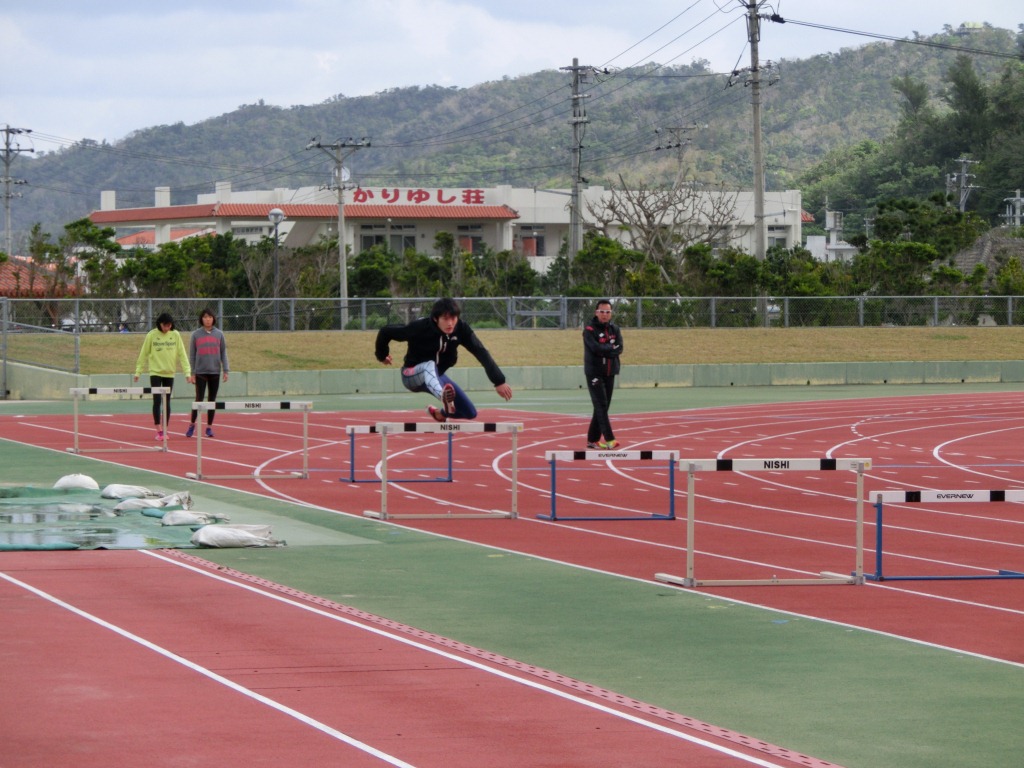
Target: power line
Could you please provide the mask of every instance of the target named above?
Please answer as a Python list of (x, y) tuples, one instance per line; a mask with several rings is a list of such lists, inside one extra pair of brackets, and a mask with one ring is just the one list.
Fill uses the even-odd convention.
[(829, 31), (855, 35), (901, 43), (954, 51), (962, 53), (1021, 61), (1024, 61), (1024, 53), (1013, 54), (970, 48), (954, 44), (922, 39), (913, 39), (891, 36), (878, 33), (867, 32), (784, 18), (774, 13), (764, 17), (771, 21), (777, 23), (792, 24)]

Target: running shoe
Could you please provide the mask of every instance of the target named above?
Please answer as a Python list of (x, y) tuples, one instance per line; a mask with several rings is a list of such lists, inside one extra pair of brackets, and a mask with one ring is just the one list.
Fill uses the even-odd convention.
[(214, 433), (211, 427), (207, 427), (205, 431), (205, 436), (209, 438), (213, 438), (214, 437)]
[(599, 443), (599, 447), (604, 450), (612, 450), (617, 448), (620, 444), (617, 440), (613, 439)]
[(193, 438), (195, 431), (195, 423), (189, 425), (185, 434), (185, 438)]
[(443, 388), (442, 393), (442, 401), (444, 408), (446, 414), (451, 415), (455, 414), (455, 404), (456, 392), (454, 386), (450, 383), (446, 383)]
[(598, 442), (587, 442), (587, 450), (597, 450), (602, 448), (602, 443)]
[(447, 420), (447, 416), (439, 409), (432, 406), (428, 406), (427, 409), (428, 414), (437, 422), (444, 422)]
[(155, 439), (158, 441), (163, 441), (164, 439), (164, 432), (159, 430), (156, 432)]

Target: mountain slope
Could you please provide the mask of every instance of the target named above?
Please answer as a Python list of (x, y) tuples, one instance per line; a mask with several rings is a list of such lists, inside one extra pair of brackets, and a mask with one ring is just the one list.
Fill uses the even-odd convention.
[[(152, 206), (154, 187), (171, 186), (173, 204), (194, 203), (196, 194), (212, 192), (217, 181), (230, 181), (236, 190), (330, 184), (330, 160), (319, 150), (305, 148), (313, 137), (327, 145), (340, 139), (369, 137), (373, 146), (353, 154), (349, 162), (354, 183), (402, 186), (487, 186), (564, 187), (570, 184), (572, 142), (570, 84), (567, 72), (546, 71), (460, 89), (435, 86), (394, 89), (364, 98), (335, 97), (322, 104), (284, 108), (258, 103), (191, 125), (180, 124), (141, 129), (113, 145), (87, 142), (35, 157), (18, 158), (11, 172), (29, 183), (12, 205), (14, 242), (23, 249), (27, 232), (36, 221), (56, 238), (66, 224), (99, 207), (101, 190), (116, 190), (118, 207)], [(750, 187), (752, 174), (750, 89), (739, 79), (713, 73), (701, 62), (662, 69), (654, 66), (589, 76), (584, 86), (588, 121), (582, 149), (582, 172), (591, 184), (616, 184), (620, 178), (656, 183), (670, 179), (680, 170), (700, 181)], [(808, 59), (777, 62), (778, 82), (764, 88), (763, 128), (767, 185), (773, 189), (793, 188), (796, 178), (831, 150), (867, 139), (884, 140), (899, 118), (899, 103), (889, 81), (906, 73), (928, 84), (934, 99), (956, 52), (917, 45), (875, 42)], [(925, 40), (1009, 53), (1014, 51), (1015, 34), (986, 26), (965, 39), (949, 32)], [(995, 76), (1006, 61), (977, 56), (975, 65), (987, 81)]]

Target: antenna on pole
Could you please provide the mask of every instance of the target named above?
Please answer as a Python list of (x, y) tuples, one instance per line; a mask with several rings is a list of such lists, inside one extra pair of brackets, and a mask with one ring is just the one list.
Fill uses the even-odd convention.
[(16, 128), (6, 125), (2, 130), (4, 137), (2, 153), (2, 159), (4, 170), (2, 181), (4, 186), (3, 196), (4, 200), (5, 243), (4, 251), (8, 256), (12, 256), (11, 200), (20, 194), (11, 191), (12, 185), (25, 184), (26, 180), (11, 178), (10, 170), (13, 159), (21, 152), (34, 152), (34, 149), (22, 148), (14, 144), (12, 137), (19, 134), (29, 134), (32, 130)]

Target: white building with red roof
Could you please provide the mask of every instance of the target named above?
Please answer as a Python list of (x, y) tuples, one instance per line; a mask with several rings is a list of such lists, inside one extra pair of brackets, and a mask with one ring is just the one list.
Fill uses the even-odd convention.
[[(349, 253), (357, 254), (379, 243), (400, 254), (409, 248), (429, 254), (439, 233), (449, 233), (465, 251), (474, 252), (485, 246), (495, 251), (513, 250), (524, 254), (536, 270), (545, 272), (570, 231), (569, 191), (516, 188), (507, 185), (490, 188), (450, 188), (358, 187), (345, 190), (343, 203), (339, 205), (336, 190), (312, 188), (234, 192), (229, 182), (219, 182), (213, 194), (198, 195), (196, 204), (172, 205), (169, 187), (156, 188), (154, 207), (117, 209), (115, 191), (102, 192), (100, 209), (89, 214), (95, 225), (115, 227), (122, 244), (154, 247), (188, 236), (229, 233), (252, 243), (275, 234), (270, 212), (277, 208), (285, 215), (277, 230), (281, 247), (298, 248), (336, 237), (340, 212)], [(766, 192), (765, 203), (768, 245), (800, 246), (802, 213), (800, 191)], [(754, 219), (752, 191), (739, 191), (735, 195), (731, 245), (752, 252)], [(581, 191), (584, 226), (594, 226), (588, 213), (612, 193), (594, 185)], [(606, 235), (628, 240), (628, 227), (604, 226)]]

